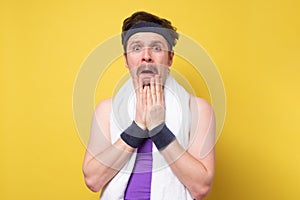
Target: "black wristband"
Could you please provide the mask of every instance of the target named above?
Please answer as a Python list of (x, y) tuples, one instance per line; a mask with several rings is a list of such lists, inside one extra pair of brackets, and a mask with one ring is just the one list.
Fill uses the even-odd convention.
[(149, 136), (152, 140), (156, 146), (159, 151), (163, 150), (166, 146), (167, 146), (173, 141), (176, 139), (175, 135), (168, 129), (165, 123), (162, 124), (156, 127), (149, 132)]
[(121, 139), (130, 146), (134, 148), (136, 148), (143, 142), (145, 138), (148, 138), (148, 131), (146, 130), (141, 129), (137, 124), (133, 121), (131, 125), (120, 135)]

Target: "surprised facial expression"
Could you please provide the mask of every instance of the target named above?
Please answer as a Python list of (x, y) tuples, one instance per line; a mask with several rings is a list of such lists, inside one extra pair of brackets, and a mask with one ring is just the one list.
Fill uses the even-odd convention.
[(171, 65), (173, 60), (173, 52), (169, 52), (168, 44), (165, 38), (159, 34), (150, 32), (140, 32), (135, 34), (130, 37), (127, 43), (125, 58), (126, 62), (126, 65), (130, 71), (132, 78), (137, 77), (143, 80), (143, 85), (148, 85), (152, 76), (159, 75), (162, 79), (162, 83), (164, 84), (168, 74), (168, 69)]

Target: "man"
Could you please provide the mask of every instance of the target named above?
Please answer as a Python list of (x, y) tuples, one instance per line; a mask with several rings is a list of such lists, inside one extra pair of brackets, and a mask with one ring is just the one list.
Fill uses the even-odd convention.
[(158, 200), (162, 199), (173, 200), (195, 199), (202, 200), (209, 192), (213, 182), (215, 160), (214, 141), (215, 126), (213, 109), (205, 100), (189, 95), (169, 74), (169, 69), (172, 64), (174, 53), (173, 48), (178, 38), (176, 30), (169, 21), (146, 12), (136, 12), (124, 21), (122, 29), (122, 42), (124, 49), (125, 66), (130, 70), (131, 78), (120, 90), (113, 99), (107, 99), (99, 103), (95, 110), (88, 147), (83, 164), (83, 171), (87, 185), (91, 190), (96, 192), (102, 189), (101, 199), (153, 199)]

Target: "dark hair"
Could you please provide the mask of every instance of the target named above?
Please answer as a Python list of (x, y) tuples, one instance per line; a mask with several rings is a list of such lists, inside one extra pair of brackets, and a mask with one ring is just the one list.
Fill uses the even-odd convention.
[(166, 19), (158, 17), (158, 16), (151, 14), (147, 12), (141, 11), (140, 11), (133, 13), (130, 17), (126, 18), (123, 22), (122, 31), (122, 42), (124, 39), (124, 33), (129, 30), (132, 26), (141, 22), (151, 22), (159, 25), (163, 27), (164, 28), (169, 29), (170, 34), (173, 41), (173, 46), (175, 46), (176, 42), (177, 41), (179, 36), (177, 32), (176, 31), (177, 29), (173, 26), (172, 25), (170, 21)]

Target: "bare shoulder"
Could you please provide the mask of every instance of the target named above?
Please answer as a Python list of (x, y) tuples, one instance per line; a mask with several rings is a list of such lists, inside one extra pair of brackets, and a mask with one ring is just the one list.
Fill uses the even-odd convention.
[(105, 99), (98, 103), (96, 107), (95, 106), (94, 114), (101, 129), (108, 139), (109, 137), (110, 139), (110, 116), (112, 105), (112, 99), (110, 98), (106, 99)]
[(110, 112), (112, 103), (112, 99), (106, 99), (104, 100), (103, 100), (97, 104), (94, 110), (90, 133), (89, 141), (85, 157), (84, 166), (96, 155), (100, 152), (101, 152), (110, 145)]
[(190, 106), (192, 111), (195, 111), (195, 109), (199, 111), (202, 111), (213, 112), (213, 109), (209, 102), (206, 100), (205, 99), (193, 96), (191, 96), (190, 102)]
[(102, 115), (105, 114), (109, 114), (112, 106), (112, 98), (109, 98), (105, 99), (99, 102), (95, 108), (95, 112), (98, 116), (98, 114)]
[(212, 147), (214, 146), (214, 139), (215, 125), (214, 112), (212, 107), (208, 101), (202, 98), (191, 96), (190, 102), (191, 116), (190, 142), (189, 152), (197, 158), (203, 158), (203, 155), (208, 155), (208, 152), (210, 152), (211, 148), (210, 147), (207, 151), (207, 146)]

